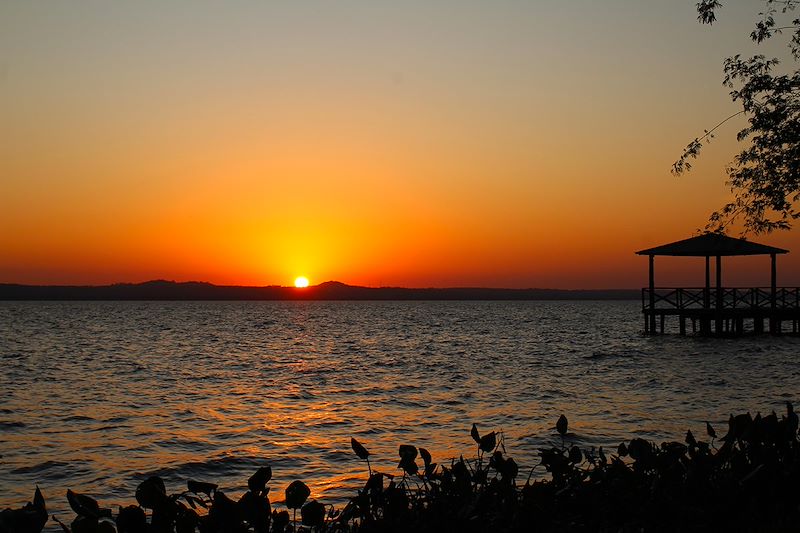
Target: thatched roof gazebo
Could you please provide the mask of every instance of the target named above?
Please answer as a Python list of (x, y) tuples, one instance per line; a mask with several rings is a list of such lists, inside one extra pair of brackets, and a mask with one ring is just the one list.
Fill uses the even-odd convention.
[[(716, 324), (716, 333), (742, 333), (744, 318), (753, 319), (754, 331), (763, 330), (763, 318), (770, 318), (770, 331), (774, 333), (780, 330), (780, 321), (786, 319), (793, 320), (793, 330), (797, 332), (800, 307), (797, 288), (782, 288), (780, 296), (777, 288), (776, 255), (788, 253), (787, 250), (715, 233), (708, 233), (636, 252), (649, 257), (649, 287), (643, 290), (643, 312), (645, 316), (645, 332), (656, 333), (656, 316), (661, 317), (661, 331), (664, 331), (664, 316), (677, 315), (680, 320), (680, 332), (685, 334), (685, 319), (690, 318), (693, 324), (699, 319), (701, 333), (710, 334), (712, 318)], [(705, 288), (658, 289), (655, 285), (654, 256), (705, 257)], [(763, 288), (722, 288), (722, 256), (748, 256), (752, 255), (769, 255), (771, 259), (771, 284), (768, 292)], [(710, 279), (710, 257), (716, 257), (716, 288), (712, 290)], [(787, 290), (790, 299), (787, 303)]]

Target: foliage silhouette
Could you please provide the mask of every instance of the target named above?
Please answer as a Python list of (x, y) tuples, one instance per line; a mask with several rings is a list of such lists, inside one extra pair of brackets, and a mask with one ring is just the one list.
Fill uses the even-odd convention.
[[(724, 85), (731, 89), (730, 94), (732, 101), (741, 105), (741, 109), (689, 143), (680, 158), (673, 165), (672, 171), (676, 176), (691, 169), (691, 160), (697, 158), (704, 144), (710, 142), (718, 128), (734, 117), (744, 114), (749, 124), (738, 132), (737, 141), (748, 141), (727, 169), (728, 181), (734, 196), (732, 200), (710, 216), (706, 230), (722, 231), (740, 216), (744, 221), (744, 232), (762, 233), (778, 229), (788, 229), (800, 213), (795, 206), (800, 200), (800, 70), (796, 67), (784, 74), (776, 73), (779, 59), (756, 55), (746, 59), (737, 54), (724, 61)], [(790, 16), (798, 4), (798, 0), (767, 0), (750, 37), (757, 44), (788, 30), (790, 55), (796, 64), (800, 57), (800, 18)], [(703, 24), (713, 24), (716, 20), (716, 13), (722, 6), (718, 0), (700, 0), (697, 5), (698, 19)]]
[[(657, 445), (639, 437), (619, 444), (615, 454), (606, 455), (602, 448), (569, 446), (566, 416), (560, 416), (556, 427), (562, 442), (540, 449), (540, 465), (550, 476), (518, 483), (519, 468), (513, 459), (506, 456), (503, 434), (494, 431), (481, 436), (475, 424), (470, 433), (478, 447), (475, 459), (458, 458), (437, 466), (428, 450), (405, 444), (398, 447), (400, 475), (371, 471), (363, 488), (340, 510), (309, 498), (311, 490), (299, 480), (290, 484), (285, 493), (285, 507), (300, 512), (301, 524), (285, 510), (272, 509), (268, 495), (272, 472), (268, 465), (258, 469), (247, 482), (248, 490), (238, 501), (228, 498), (216, 484), (190, 480), (184, 493), (168, 494), (162, 479), (152, 476), (141, 483), (134, 494), (138, 504), (118, 508), (116, 515), (89, 496), (68, 490), (67, 499), (76, 516), (69, 526), (52, 517), (68, 533), (216, 533), (355, 532), (514, 531), (681, 531), (738, 530), (780, 531), (794, 529), (800, 519), (800, 442), (798, 438), (798, 416), (788, 402), (785, 415), (730, 415), (726, 434), (717, 440), (717, 431), (706, 421), (706, 432), (712, 443), (699, 440), (688, 430), (683, 442), (667, 442)], [(0, 512), (0, 533), (39, 533), (48, 519), (44, 498), (37, 487), (32, 504)], [(366, 449), (354, 439), (350, 442), (356, 455), (364, 461)], [(415, 463), (418, 456), (423, 460), (424, 470)]]

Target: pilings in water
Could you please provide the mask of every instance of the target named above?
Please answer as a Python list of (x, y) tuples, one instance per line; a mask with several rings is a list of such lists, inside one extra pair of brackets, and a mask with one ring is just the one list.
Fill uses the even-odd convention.
[[(653, 312), (645, 311), (644, 330), (645, 334), (664, 334), (667, 329), (667, 316), (677, 318), (678, 333), (682, 335), (695, 334), (706, 336), (737, 336), (747, 334), (772, 334), (776, 335), (789, 334), (795, 335), (800, 334), (800, 317), (780, 317), (746, 316), (741, 315), (717, 317), (716, 315), (709, 317), (694, 313), (672, 313), (657, 310)], [(656, 328), (651, 327), (655, 324)]]

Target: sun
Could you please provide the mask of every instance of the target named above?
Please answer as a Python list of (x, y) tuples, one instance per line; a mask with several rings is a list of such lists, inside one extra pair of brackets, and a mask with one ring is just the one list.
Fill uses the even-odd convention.
[(306, 277), (302, 276), (300, 276), (295, 279), (294, 283), (296, 288), (304, 288), (309, 286), (309, 281)]

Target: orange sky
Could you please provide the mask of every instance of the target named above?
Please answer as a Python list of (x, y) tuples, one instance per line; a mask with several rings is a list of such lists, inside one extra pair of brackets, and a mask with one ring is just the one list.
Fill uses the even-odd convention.
[[(693, 2), (629, 2), (620, 0), (601, 3), (440, 2), (298, 3), (283, 5), (202, 2), (136, 5), (3, 3), (0, 10), (0, 282), (95, 284), (160, 278), (234, 284), (289, 284), (300, 274), (317, 283), (333, 279), (361, 285), (549, 287), (572, 288), (637, 287), (646, 282), (646, 259), (632, 255), (635, 250), (688, 237), (728, 198), (723, 169), (735, 152), (737, 123), (724, 128), (688, 177), (670, 177), (670, 165), (690, 139), (735, 110), (721, 84), (721, 60), (737, 52), (753, 52), (747, 35), (760, 3), (726, 6), (713, 29), (696, 24)], [(778, 262), (780, 284), (800, 285), (800, 234), (796, 231), (753, 239), (794, 250)], [(725, 272), (729, 284), (767, 283), (768, 258), (729, 260)], [(701, 261), (657, 261), (660, 282), (698, 284), (703, 280)]]

